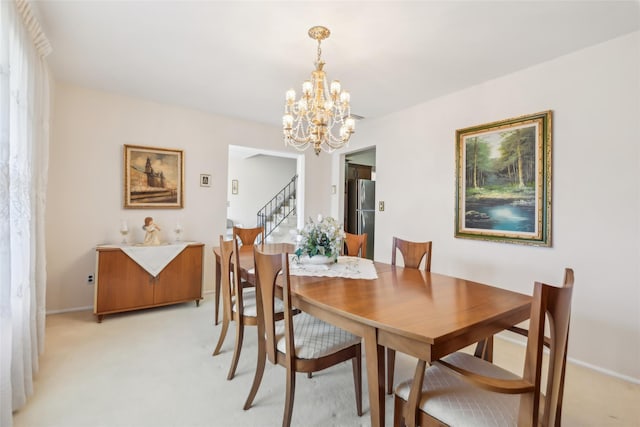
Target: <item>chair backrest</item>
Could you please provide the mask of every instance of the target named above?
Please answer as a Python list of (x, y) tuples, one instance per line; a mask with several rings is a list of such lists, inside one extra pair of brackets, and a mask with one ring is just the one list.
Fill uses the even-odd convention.
[(400, 239), (396, 237), (393, 237), (392, 255), (391, 264), (396, 265), (396, 254), (399, 249), (403, 257), (404, 265), (407, 268), (414, 268), (418, 269), (423, 258), (425, 258), (424, 271), (430, 271), (431, 265), (432, 241), (424, 242), (414, 242)]
[(220, 254), (221, 284), (223, 307), (224, 312), (228, 319), (232, 319), (232, 297), (234, 290), (231, 277), (231, 259), (234, 252), (234, 248), (238, 245), (234, 244), (235, 240), (231, 240), (225, 241), (222, 235), (220, 235), (219, 240)]
[(367, 233), (359, 234), (353, 234), (345, 232), (345, 237), (344, 241), (345, 245), (345, 255), (366, 258), (367, 237)]
[(234, 303), (238, 312), (242, 313), (243, 309), (243, 296), (240, 283), (240, 277), (238, 243), (236, 239), (225, 241), (222, 235), (220, 237), (220, 254), (221, 260), (220, 264), (221, 272), (221, 286), (224, 311), (228, 319), (233, 319), (232, 310)]
[[(522, 394), (521, 399), (518, 425), (531, 423), (535, 425), (541, 424), (549, 426), (560, 425), (567, 349), (574, 275), (572, 269), (566, 268), (563, 287), (557, 287), (537, 282), (535, 283), (532, 303), (528, 338), (527, 343), (523, 379), (534, 385), (534, 390), (532, 394)], [(550, 350), (547, 374), (547, 386), (544, 399), (544, 411), (542, 420), (538, 419), (540, 411), (541, 400), (541, 383), (543, 359), (543, 347), (548, 340)], [(549, 338), (545, 338), (545, 325), (548, 316)]]
[(295, 356), (295, 351), (288, 351), (293, 348), (293, 334), (291, 300), (289, 291), (290, 285), (288, 253), (266, 253), (256, 246), (254, 252), (255, 269), (257, 288), (258, 314), (264, 321), (267, 357), (272, 363), (277, 364), (277, 348), (275, 302), (276, 294), (276, 283), (280, 277), (283, 293), (285, 333), (287, 343), (287, 357)]
[(243, 246), (250, 246), (254, 245), (258, 243), (264, 244), (264, 227), (260, 226), (251, 228), (243, 228), (234, 226), (232, 230), (233, 230), (233, 239), (238, 239), (239, 238)]

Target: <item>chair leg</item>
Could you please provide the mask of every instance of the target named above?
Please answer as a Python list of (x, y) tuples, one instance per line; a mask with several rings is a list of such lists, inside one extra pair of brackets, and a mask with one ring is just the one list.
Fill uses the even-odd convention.
[(216, 272), (215, 285), (215, 294), (214, 301), (215, 299), (214, 312), (214, 325), (218, 325), (219, 313), (220, 294), (221, 286), (221, 271), (220, 264), (216, 262), (216, 269), (215, 267)]
[(362, 416), (362, 374), (361, 351), (361, 347), (362, 346), (358, 345), (356, 351), (356, 355), (352, 361), (352, 366), (354, 382), (357, 412), (358, 416)]
[(395, 370), (395, 350), (387, 347), (387, 394), (393, 394), (394, 368)]
[(312, 372), (308, 372), (307, 374), (307, 378), (311, 379), (312, 377)]
[(230, 320), (225, 317), (223, 317), (222, 321), (223, 321), (221, 330), (218, 342), (212, 355), (213, 356), (217, 355), (220, 351), (228, 330), (229, 325), (229, 321)]
[(258, 349), (256, 369), (255, 371), (254, 378), (251, 389), (243, 407), (244, 410), (248, 410), (250, 408), (260, 386), (263, 375), (266, 362), (266, 348), (263, 328), (259, 324), (257, 328), (258, 332)]
[(234, 352), (231, 365), (228, 373), (227, 380), (233, 379), (236, 370), (240, 355), (242, 347), (244, 331), (244, 327), (243, 320), (240, 315), (236, 315), (236, 337), (235, 341)]
[(292, 367), (287, 367), (287, 374), (286, 395), (285, 406), (284, 410), (283, 423), (283, 427), (290, 427), (291, 423), (292, 414), (294, 401), (295, 389), (295, 372)]

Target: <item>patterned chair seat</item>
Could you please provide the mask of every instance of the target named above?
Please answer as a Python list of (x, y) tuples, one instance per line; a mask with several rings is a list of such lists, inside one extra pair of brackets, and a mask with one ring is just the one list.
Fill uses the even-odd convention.
[[(422, 399), (418, 407), (449, 426), (491, 427), (508, 426), (517, 426), (517, 421), (520, 396), (498, 393), (475, 387), (447, 369), (436, 364), (431, 366), (426, 370), (422, 388)], [(442, 359), (455, 365), (480, 374), (501, 379), (519, 379), (516, 375), (497, 366), (469, 354), (457, 352)], [(412, 381), (407, 381), (397, 385), (396, 394), (404, 400), (408, 399)]]
[[(255, 288), (243, 288), (243, 314), (246, 316), (257, 317), (257, 308)], [(277, 298), (274, 302), (275, 313), (282, 313), (284, 310), (284, 305), (282, 301)], [(237, 313), (237, 306), (234, 301), (232, 310)]]
[[(333, 353), (361, 342), (361, 338), (350, 333), (340, 328), (336, 327), (303, 312), (293, 316), (294, 344), (297, 358), (302, 359), (316, 359)], [(284, 334), (284, 321), (278, 321), (276, 325), (277, 350), (286, 354), (286, 346)]]

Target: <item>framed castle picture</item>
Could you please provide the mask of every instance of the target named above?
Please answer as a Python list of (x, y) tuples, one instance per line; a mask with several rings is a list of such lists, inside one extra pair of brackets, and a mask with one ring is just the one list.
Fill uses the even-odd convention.
[(169, 149), (128, 145), (124, 145), (124, 208), (183, 208), (184, 156), (182, 150)]

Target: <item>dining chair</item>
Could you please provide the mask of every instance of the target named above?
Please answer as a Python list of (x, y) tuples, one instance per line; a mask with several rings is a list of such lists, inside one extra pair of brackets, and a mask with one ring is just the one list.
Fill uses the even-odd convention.
[[(518, 376), (487, 361), (463, 352), (456, 352), (434, 363), (425, 370), (426, 362), (419, 359), (414, 379), (402, 383), (396, 389), (394, 404), (394, 426), (434, 425), (513, 426), (560, 426), (572, 295), (574, 279), (573, 269), (566, 269), (563, 287), (557, 287), (539, 282), (535, 283), (530, 315), (523, 375)], [(549, 352), (546, 373), (546, 390), (543, 395), (543, 346), (548, 346)], [(550, 337), (545, 337), (545, 326), (550, 332)]]
[(345, 236), (344, 241), (345, 249), (344, 254), (348, 256), (353, 256), (357, 257), (366, 258), (367, 233), (359, 234), (354, 234), (345, 232)]
[[(276, 254), (269, 254), (256, 247), (254, 253), (259, 315), (261, 320), (259, 327), (260, 335), (266, 338), (259, 343), (259, 358), (253, 384), (244, 406), (245, 411), (250, 408), (260, 386), (266, 357), (271, 363), (286, 367), (286, 393), (282, 426), (286, 427), (291, 425), (295, 390), (295, 376), (297, 372), (317, 372), (351, 359), (355, 389), (357, 414), (362, 416), (361, 338), (303, 312), (293, 315), (289, 269), (289, 257), (288, 253)], [(282, 290), (282, 300), (284, 304), (284, 321), (278, 321), (275, 311), (278, 290)]]
[(233, 229), (233, 238), (241, 241), (242, 246), (247, 247), (257, 244), (264, 244), (264, 227), (261, 226), (249, 228), (246, 228), (234, 226)]
[[(264, 244), (264, 227), (260, 227), (246, 228), (233, 225), (232, 228), (232, 239), (237, 240), (239, 239), (242, 245), (238, 248), (245, 248), (251, 250), (252, 246), (257, 243)], [(215, 298), (214, 307), (215, 307), (214, 320), (215, 325), (217, 325), (219, 317), (218, 312), (220, 304), (220, 297), (222, 293), (217, 284), (216, 283), (215, 295), (214, 300)], [(241, 280), (243, 287), (248, 285), (245, 281)], [(229, 220), (227, 220), (227, 224), (229, 224)]]
[[(235, 322), (236, 327), (234, 351), (230, 368), (226, 379), (230, 380), (234, 377), (242, 348), (245, 326), (254, 326), (258, 325), (257, 314), (256, 292), (254, 287), (242, 287), (240, 283), (238, 239), (226, 241), (220, 235), (221, 277), (221, 282), (223, 302), (223, 315), (221, 332), (213, 356), (219, 354), (231, 321)], [(283, 319), (283, 304), (276, 304), (276, 318)]]
[[(415, 242), (401, 239), (397, 237), (393, 237), (391, 264), (396, 265), (397, 252), (400, 251), (403, 258), (404, 268), (410, 268), (419, 269), (424, 258), (424, 271), (431, 272), (431, 267), (432, 241), (422, 242)], [(387, 394), (393, 394), (393, 387), (395, 364), (395, 350), (388, 347), (386, 351), (387, 367)]]

